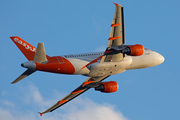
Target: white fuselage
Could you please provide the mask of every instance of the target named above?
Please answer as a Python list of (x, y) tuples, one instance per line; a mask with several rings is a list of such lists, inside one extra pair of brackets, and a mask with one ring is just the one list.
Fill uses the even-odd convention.
[(75, 73), (73, 74), (81, 74), (87, 76), (93, 77), (100, 76), (108, 75), (112, 75), (116, 74), (121, 73), (127, 70), (138, 69), (152, 67), (160, 64), (164, 61), (164, 57), (158, 53), (154, 51), (147, 49), (145, 49), (143, 55), (139, 56), (128, 56), (124, 57), (124, 59), (118, 62), (106, 62), (100, 63), (100, 61), (94, 62), (96, 63), (91, 64), (84, 68), (83, 67), (98, 57), (103, 55), (103, 52), (92, 53), (84, 54), (80, 54), (66, 55), (62, 56), (64, 57), (70, 61), (73, 65), (75, 69)]

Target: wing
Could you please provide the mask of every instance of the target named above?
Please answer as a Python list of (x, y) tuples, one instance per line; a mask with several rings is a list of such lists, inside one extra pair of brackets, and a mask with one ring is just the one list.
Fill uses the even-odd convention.
[(89, 77), (85, 82), (72, 92), (62, 99), (55, 104), (51, 107), (45, 111), (41, 113), (39, 113), (41, 116), (45, 113), (51, 112), (63, 105), (76, 97), (83, 93), (89, 89), (93, 87), (95, 87), (99, 84), (98, 83), (102, 81), (108, 77), (110, 76), (103, 76), (101, 77)]
[[(121, 5), (114, 3), (116, 6), (115, 12), (114, 14), (114, 18), (112, 22), (110, 34), (109, 41), (107, 49), (105, 53), (107, 52), (108, 48), (115, 46), (119, 46), (125, 44), (125, 39), (124, 22), (124, 9)], [(101, 60), (101, 64), (103, 62), (112, 62), (121, 61), (124, 57), (125, 56), (121, 53), (115, 51), (108, 54), (104, 54), (104, 55)]]

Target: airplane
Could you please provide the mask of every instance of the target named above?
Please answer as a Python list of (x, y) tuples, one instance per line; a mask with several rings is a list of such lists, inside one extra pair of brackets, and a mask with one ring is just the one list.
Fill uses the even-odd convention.
[(93, 87), (96, 91), (100, 91), (106, 93), (110, 93), (118, 91), (118, 83), (115, 81), (101, 82), (112, 75), (121, 73), (127, 70), (139, 69), (151, 67), (156, 66), (164, 62), (164, 57), (160, 54), (156, 52), (149, 49), (144, 48), (143, 45), (138, 44), (134, 45), (125, 45), (124, 14), (124, 7), (114, 2), (115, 6), (115, 10), (114, 17), (112, 21), (110, 35), (108, 41), (108, 46), (104, 52), (98, 52), (79, 54), (75, 54), (59, 56), (52, 56), (46, 55), (44, 43), (38, 43), (37, 48), (33, 46), (19, 37), (17, 36), (10, 37), (12, 40), (28, 60), (28, 61), (21, 64), (22, 68), (23, 67), (28, 69), (23, 73), (16, 79), (12, 83), (12, 84), (16, 83), (37, 71), (41, 71), (61, 74), (76, 75), (82, 75), (88, 77), (82, 84), (69, 94), (60, 100), (48, 109), (41, 113), (39, 112), (40, 116), (46, 113), (51, 112), (60, 107), (68, 102)]

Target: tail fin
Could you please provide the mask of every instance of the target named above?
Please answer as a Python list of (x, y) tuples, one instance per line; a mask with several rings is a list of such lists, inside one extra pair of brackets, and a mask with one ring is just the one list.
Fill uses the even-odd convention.
[(28, 43), (19, 37), (15, 36), (14, 37), (10, 37), (12, 40), (21, 51), (26, 57), (29, 61), (25, 63), (22, 63), (21, 66), (24, 67), (28, 68), (25, 72), (21, 74), (18, 78), (11, 83), (12, 84), (16, 83), (20, 81), (30, 75), (36, 71), (35, 68), (31, 68), (32, 62), (33, 59), (33, 66), (36, 65), (35, 62), (42, 63), (49, 61), (47, 60), (47, 56), (48, 57), (45, 52), (44, 43), (38, 43), (37, 49), (33, 46)]
[(34, 55), (35, 55), (36, 48), (22, 39), (21, 38), (17, 36), (10, 37), (12, 40), (21, 51), (29, 61), (34, 59)]

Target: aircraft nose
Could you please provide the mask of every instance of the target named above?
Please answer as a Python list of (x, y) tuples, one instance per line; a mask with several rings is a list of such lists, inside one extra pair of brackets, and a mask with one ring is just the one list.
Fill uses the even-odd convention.
[(158, 56), (158, 60), (159, 64), (163, 63), (165, 59), (160, 53)]

